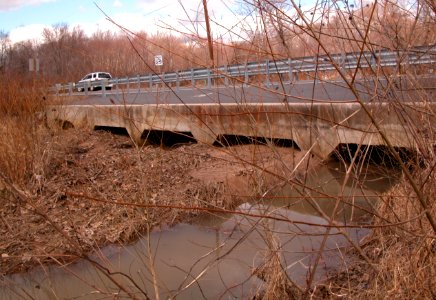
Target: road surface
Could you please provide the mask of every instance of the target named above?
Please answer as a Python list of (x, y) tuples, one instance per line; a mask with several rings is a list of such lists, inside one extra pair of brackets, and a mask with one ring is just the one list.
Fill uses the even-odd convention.
[[(116, 89), (105, 91), (105, 96), (102, 95), (102, 91), (83, 93), (75, 93), (72, 95), (81, 97), (68, 103), (72, 105), (103, 105), (126, 104), (201, 104), (211, 103), (222, 104), (229, 103), (233, 104), (256, 103), (281, 103), (286, 102), (290, 103), (319, 102), (356, 102), (356, 96), (346, 84), (342, 81), (319, 82), (309, 81), (299, 81), (294, 83), (275, 84), (268, 86), (241, 85), (231, 86), (217, 86), (209, 89), (204, 87), (200, 88), (182, 87), (178, 89), (158, 86), (151, 88), (132, 88), (128, 90)], [(394, 99), (400, 99), (407, 102), (420, 100), (409, 82), (397, 80), (389, 85), (385, 79), (376, 82), (372, 81), (360, 81), (354, 85), (360, 99), (366, 102), (373, 101), (390, 101)], [(433, 92), (434, 78), (426, 78), (421, 81), (426, 88)]]

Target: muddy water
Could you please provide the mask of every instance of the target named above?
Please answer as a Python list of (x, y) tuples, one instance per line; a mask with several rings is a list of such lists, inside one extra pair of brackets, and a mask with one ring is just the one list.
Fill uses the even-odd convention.
[[(179, 299), (247, 299), (265, 288), (264, 277), (275, 273), (270, 268), (263, 272), (256, 272), (274, 261), (271, 257), (271, 248), (279, 250), (281, 266), (288, 277), (300, 286), (304, 286), (310, 269), (316, 257), (326, 229), (315, 224), (326, 224), (325, 215), (331, 215), (336, 202), (331, 196), (341, 195), (341, 199), (351, 204), (339, 203), (335, 219), (344, 223), (367, 221), (368, 217), (366, 213), (376, 201), (376, 195), (390, 188), (394, 182), (391, 171), (366, 170), (358, 177), (354, 172), (344, 184), (344, 170), (337, 162), (314, 170), (293, 184), (279, 187), (267, 194), (266, 198), (242, 204), (237, 210), (248, 215), (214, 216), (199, 219), (196, 224), (181, 224), (172, 228), (153, 232), (133, 245), (125, 247), (110, 246), (93, 255), (92, 260), (100, 265), (100, 269), (87, 260), (61, 268), (57, 267), (40, 268), (23, 275), (10, 276), (1, 283), (0, 299), (32, 298), (41, 299), (92, 299), (126, 297), (148, 298), (155, 299), (157, 292), (162, 300), (173, 296)], [(350, 242), (336, 229), (331, 229), (315, 279), (322, 280), (327, 272), (340, 268), (347, 262), (343, 250)], [(358, 241), (369, 232), (365, 229), (347, 229), (348, 240)], [(266, 213), (276, 219), (261, 219), (255, 216)], [(304, 183), (305, 188), (299, 187), (299, 183)]]

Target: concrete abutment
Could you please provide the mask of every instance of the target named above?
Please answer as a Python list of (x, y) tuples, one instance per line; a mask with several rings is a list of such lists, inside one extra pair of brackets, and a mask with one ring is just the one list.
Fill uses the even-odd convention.
[[(144, 142), (143, 132), (150, 130), (190, 133), (198, 142), (213, 145), (219, 136), (229, 135), (288, 140), (293, 140), (302, 151), (310, 151), (321, 159), (325, 159), (341, 144), (385, 145), (385, 141), (359, 103), (297, 103), (293, 104), (198, 104), (184, 105), (173, 104), (157, 105), (87, 105), (53, 106), (47, 109), (47, 121), (69, 123), (78, 128), (82, 127), (93, 128), (97, 126), (125, 128), (134, 142), (140, 145)], [(379, 128), (388, 138), (393, 146), (414, 149), (418, 147), (419, 135), (416, 131), (416, 125), (425, 136), (425, 140), (435, 144), (436, 138), (436, 122), (434, 114), (421, 112), (428, 110), (435, 111), (436, 105), (432, 103), (423, 104), (403, 105), (400, 113), (395, 111), (396, 107), (388, 103), (365, 104)]]

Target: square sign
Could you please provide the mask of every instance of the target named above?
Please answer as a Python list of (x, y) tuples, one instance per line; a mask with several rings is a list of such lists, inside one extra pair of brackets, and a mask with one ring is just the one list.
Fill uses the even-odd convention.
[(163, 59), (162, 55), (157, 55), (154, 57), (155, 65), (156, 66), (162, 66), (163, 64)]

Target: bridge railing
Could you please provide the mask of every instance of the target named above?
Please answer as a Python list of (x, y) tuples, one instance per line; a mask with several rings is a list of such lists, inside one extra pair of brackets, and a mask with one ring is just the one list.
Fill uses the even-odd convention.
[(207, 68), (198, 68), (159, 74), (153, 73), (131, 77), (115, 78), (108, 80), (77, 84), (73, 83), (63, 84), (56, 84), (51, 90), (55, 93), (66, 93), (71, 94), (79, 89), (87, 92), (97, 87), (101, 87), (104, 97), (108, 88), (119, 88), (123, 86), (128, 89), (136, 87), (140, 88), (146, 86), (152, 87), (159, 84), (168, 85), (175, 85), (177, 90), (184, 82), (195, 86), (197, 81), (203, 81), (209, 89), (215, 80), (219, 79), (224, 80), (224, 84), (228, 85), (231, 79), (236, 78), (243, 83), (248, 83), (251, 76), (265, 76), (265, 85), (270, 86), (272, 74), (287, 74), (290, 81), (298, 80), (301, 74), (328, 71), (353, 69), (357, 68), (391, 67), (402, 65), (430, 65), (436, 63), (436, 45), (415, 47), (407, 51), (403, 50), (396, 51), (382, 50), (375, 52), (354, 52), (329, 55), (323, 55), (280, 60), (268, 60), (260, 62), (249, 62), (245, 64), (227, 65), (220, 66), (213, 69)]

